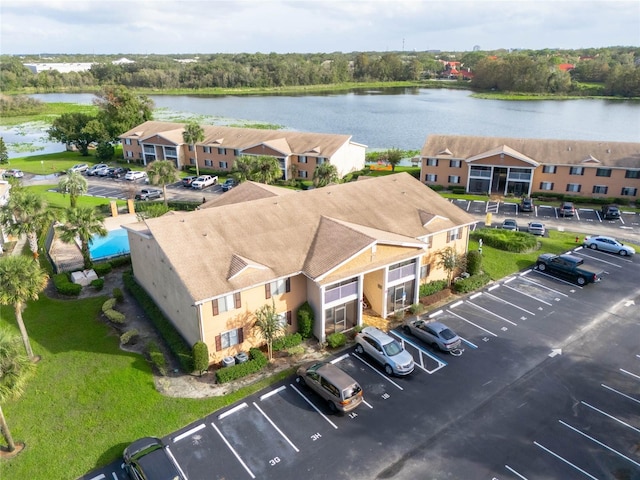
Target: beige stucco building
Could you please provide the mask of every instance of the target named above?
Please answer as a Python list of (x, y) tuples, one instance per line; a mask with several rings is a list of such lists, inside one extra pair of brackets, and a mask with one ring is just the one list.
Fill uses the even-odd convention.
[(204, 140), (195, 144), (195, 150), (183, 140), (185, 124), (153, 121), (148, 121), (120, 135), (125, 160), (146, 165), (155, 160), (172, 160), (179, 169), (185, 166), (195, 166), (197, 161), (199, 169), (220, 172), (231, 172), (236, 158), (240, 156), (271, 156), (278, 159), (285, 180), (295, 179), (304, 180), (312, 179), (316, 166), (326, 162), (335, 165), (340, 177), (364, 167), (366, 146), (353, 142), (350, 135), (327, 134), (203, 125)]
[(467, 251), (469, 230), (475, 219), (406, 173), (376, 178), (363, 178), (358, 181), (302, 192), (249, 182), (245, 182), (193, 212), (175, 212), (127, 226), (134, 276), (191, 345), (200, 339), (208, 344), (211, 363), (261, 343), (253, 331), (254, 312), (262, 306), (273, 304), (292, 332), (297, 329), (296, 314), (302, 304), (307, 300), (315, 313), (314, 335), (322, 341), (332, 332), (347, 330), (362, 323), (363, 300), (383, 318), (418, 302), (419, 284), (446, 277), (446, 272), (437, 266), (438, 251), (451, 246), (461, 254)]
[(637, 200), (640, 188), (640, 143), (624, 142), (589, 141), (436, 135), (429, 135), (420, 153), (421, 181), (429, 185), (441, 185), (447, 187), (464, 187), (467, 192), (500, 194), (529, 195), (538, 192), (556, 192), (562, 195), (589, 197), (617, 198), (631, 202)]

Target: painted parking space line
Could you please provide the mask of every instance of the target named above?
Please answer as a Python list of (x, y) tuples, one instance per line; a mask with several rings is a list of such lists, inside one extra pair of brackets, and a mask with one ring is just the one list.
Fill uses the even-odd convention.
[(256, 402), (253, 402), (253, 404), (256, 408), (272, 426), (298, 454), (299, 450), (295, 445), (282, 431), (271, 419), (257, 404)]
[(224, 412), (218, 416), (218, 419), (222, 419), (236, 412), (248, 407), (247, 403), (243, 402), (243, 403), (236, 406)]
[[(575, 253), (582, 257), (587, 258), (594, 261), (606, 264), (606, 265), (617, 268), (623, 268), (622, 266), (607, 260), (605, 260), (596, 256), (590, 255), (580, 252), (576, 251), (579, 249), (576, 249)], [(632, 263), (634, 263), (630, 260), (626, 260), (627, 262)], [(625, 260), (624, 258), (620, 258), (620, 260)]]
[(516, 325), (518, 324), (501, 316), (473, 302), (469, 301), (467, 301), (467, 303), (478, 309), (499, 319), (514, 326), (518, 326)]
[(628, 424), (625, 422), (593, 406), (586, 402), (582, 401), (581, 400), (581, 404), (582, 404), (607, 417), (633, 430), (639, 433), (640, 433), (640, 429)]
[(447, 310), (447, 312), (456, 317), (470, 324), (487, 333), (495, 337), (499, 336), (489, 330), (463, 317), (462, 316), (450, 311), (451, 310)]
[(611, 452), (616, 454), (632, 463), (638, 467), (640, 467), (640, 463), (637, 462), (621, 453), (616, 450), (591, 436), (572, 426), (561, 420), (559, 420), (559, 423), (567, 427), (595, 443), (603, 447)]
[(379, 371), (379, 370), (370, 364), (362, 358), (357, 354), (354, 353), (353, 356), (369, 367), (372, 370), (379, 375), (387, 380), (387, 381), (401, 390), (404, 390), (404, 388)]
[(608, 386), (604, 384), (601, 384), (602, 387), (620, 395), (639, 404), (640, 404), (640, 400), (636, 399), (633, 397), (617, 390), (612, 387)]
[(297, 387), (292, 384), (290, 384), (293, 390), (297, 393), (323, 418), (335, 429), (338, 429), (338, 426), (334, 423), (323, 413), (300, 391)]
[(173, 439), (173, 443), (175, 443), (185, 438), (186, 438), (199, 431), (206, 427), (207, 426), (203, 423), (199, 425), (177, 436)]
[(496, 301), (510, 306), (520, 310), (530, 315), (535, 316), (535, 313), (528, 310), (522, 307), (492, 294), (488, 293), (485, 292), (485, 295)]
[[(99, 475), (91, 478), (88, 480), (101, 480), (106, 478), (105, 474), (101, 474)], [(115, 476), (115, 473), (114, 474)]]
[[(448, 363), (437, 356), (426, 350), (422, 347), (418, 345), (404, 335), (392, 330), (390, 333), (400, 339), (404, 348), (404, 343), (407, 343), (417, 349), (420, 354), (420, 364), (415, 364), (420, 368), (427, 373), (431, 374), (448, 365)], [(435, 369), (431, 370), (427, 369), (424, 365), (424, 360), (422, 356), (423, 354), (435, 361), (438, 365)]]
[(459, 337), (462, 341), (463, 342), (470, 347), (476, 349), (478, 349), (478, 346), (474, 344), (468, 340), (464, 338), (459, 336)]
[(335, 364), (349, 357), (350, 355), (351, 354), (347, 353), (330, 361), (331, 364)]
[(187, 479), (187, 477), (180, 465), (177, 461), (175, 457), (169, 447), (167, 446), (165, 449), (166, 453), (170, 456), (173, 461), (174, 464), (177, 468), (179, 472), (182, 476), (183, 478)]
[[(555, 280), (562, 283), (569, 285), (576, 288), (582, 289), (583, 287), (577, 285), (571, 282), (565, 280), (559, 277), (554, 276), (545, 272), (535, 269), (534, 272), (538, 275)], [(538, 285), (542, 286), (542, 284), (538, 284)]]
[(505, 465), (505, 468), (518, 477), (523, 480), (528, 480), (527, 477), (526, 477), (519, 473), (511, 467), (509, 465)]
[(262, 401), (270, 397), (271, 396), (276, 394), (286, 389), (286, 387), (287, 386), (283, 385), (282, 386), (265, 394), (260, 397), (261, 402)]
[(552, 306), (552, 304), (550, 303), (533, 296), (533, 295), (528, 294), (510, 286), (505, 284), (504, 287), (514, 292), (532, 299), (536, 301), (544, 304), (548, 306)]
[(226, 438), (218, 428), (212, 421), (211, 424), (213, 428), (214, 428), (223, 441), (239, 462), (245, 469), (252, 479), (255, 479), (256, 477), (243, 460), (238, 453), (232, 446)]
[[(540, 283), (534, 280), (532, 280), (528, 278), (521, 278), (524, 282), (535, 285), (543, 289), (551, 292), (558, 295), (563, 296), (567, 298), (570, 296), (566, 294), (548, 286)], [(557, 277), (552, 277), (555, 278)]]
[(638, 375), (621, 368), (619, 370), (624, 373), (630, 376), (639, 380), (640, 380), (640, 376)]
[(593, 480), (599, 480), (598, 478), (590, 474), (584, 470), (567, 460), (562, 457), (549, 449), (545, 447), (536, 441), (534, 441), (534, 445), (538, 446), (540, 448), (573, 468)]

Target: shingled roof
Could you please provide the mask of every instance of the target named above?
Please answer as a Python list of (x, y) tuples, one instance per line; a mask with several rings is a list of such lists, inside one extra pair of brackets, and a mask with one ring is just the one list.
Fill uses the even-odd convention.
[(498, 151), (503, 151), (508, 154), (513, 151), (525, 156), (528, 163), (567, 165), (579, 165), (589, 161), (602, 166), (626, 168), (640, 168), (640, 143), (624, 142), (568, 140), (521, 138), (461, 136), (452, 135), (429, 135), (421, 151), (421, 156), (425, 158), (435, 158), (441, 156), (444, 151), (450, 152), (449, 158), (468, 160), (490, 155)]
[[(196, 303), (221, 295), (301, 272), (320, 283), (334, 270), (365, 249), (373, 245), (397, 248), (400, 256), (414, 256), (426, 245), (420, 240), (425, 236), (460, 226), (476, 223), (474, 218), (405, 172), (360, 182), (352, 182), (301, 192), (288, 191), (280, 196), (271, 194), (272, 187), (261, 186), (246, 181), (220, 197), (220, 205), (213, 202), (206, 208), (180, 215), (167, 215), (146, 220), (146, 226), (139, 224), (127, 229), (155, 238), (163, 257), (180, 277)], [(263, 191), (265, 197), (246, 200), (257, 191)], [(246, 197), (243, 191), (251, 191)]]

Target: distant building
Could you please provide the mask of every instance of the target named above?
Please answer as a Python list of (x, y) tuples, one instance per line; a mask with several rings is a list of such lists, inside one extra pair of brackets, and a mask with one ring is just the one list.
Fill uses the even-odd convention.
[(80, 72), (88, 71), (92, 67), (93, 63), (30, 63), (23, 65), (28, 68), (35, 74), (45, 71), (57, 71), (61, 73)]

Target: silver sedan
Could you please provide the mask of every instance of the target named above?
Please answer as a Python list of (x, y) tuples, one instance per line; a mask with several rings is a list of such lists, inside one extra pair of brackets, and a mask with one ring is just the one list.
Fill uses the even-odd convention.
[(404, 332), (415, 336), (433, 347), (445, 352), (450, 352), (459, 348), (461, 344), (461, 340), (458, 335), (445, 325), (439, 322), (427, 322), (421, 319), (416, 319), (405, 324), (403, 327)]
[(611, 237), (605, 236), (586, 236), (583, 242), (583, 246), (593, 249), (618, 254), (622, 256), (629, 256), (635, 254), (635, 249), (622, 243)]

